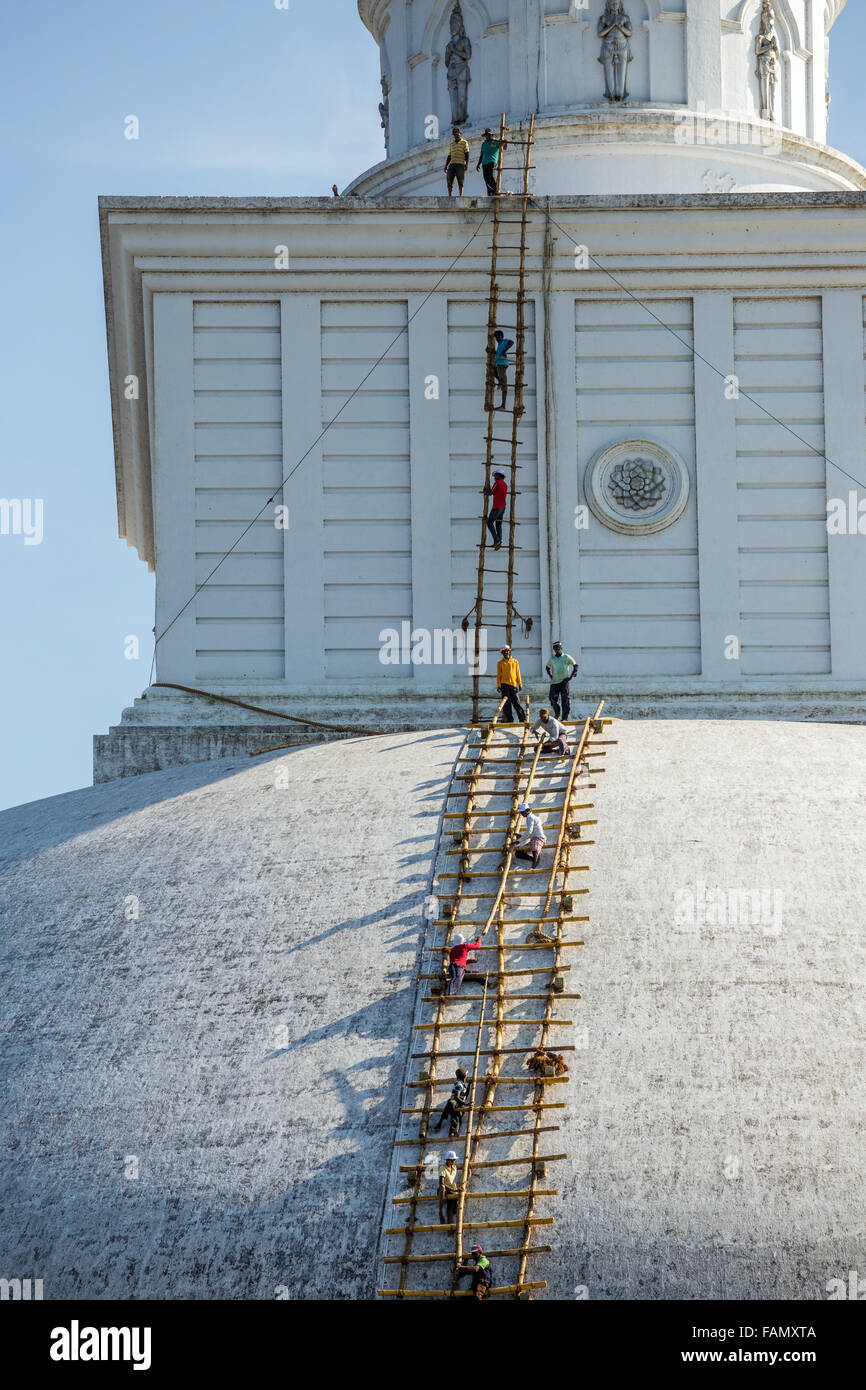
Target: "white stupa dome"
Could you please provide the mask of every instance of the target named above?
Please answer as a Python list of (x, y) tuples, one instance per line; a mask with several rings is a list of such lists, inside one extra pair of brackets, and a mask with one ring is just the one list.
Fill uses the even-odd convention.
[[(393, 1145), (407, 1067), (423, 916), (445, 785), (462, 735), (451, 731), (362, 739), (149, 773), (24, 806), (0, 815), (0, 905), (3, 921), (5, 1127), (2, 1151), (2, 1262), (6, 1271), (44, 1279), (44, 1297), (177, 1298), (372, 1297), (381, 1281), (380, 1232), (388, 1220)], [(597, 788), (587, 944), (572, 959), (587, 1047), (575, 1053), (557, 1175), (553, 1252), (533, 1264), (550, 1297), (631, 1298), (824, 1298), (827, 1281), (856, 1267), (862, 1199), (863, 1029), (866, 992), (863, 731), (860, 727), (763, 723), (621, 722)], [(730, 892), (764, 894), (761, 921), (711, 923), (705, 908), (685, 909)]]

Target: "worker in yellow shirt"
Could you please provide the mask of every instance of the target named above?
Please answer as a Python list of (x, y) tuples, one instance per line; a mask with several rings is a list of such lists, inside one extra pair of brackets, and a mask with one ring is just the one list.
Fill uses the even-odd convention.
[(510, 646), (505, 646), (501, 648), (501, 659), (497, 665), (497, 685), (500, 695), (506, 698), (503, 714), (503, 722), (525, 722), (526, 715), (519, 699), (519, 692), (522, 688), (522, 680), (518, 660), (512, 657)]
[(462, 136), (460, 128), (456, 126), (452, 130), (452, 139), (446, 159), (445, 170), (448, 192), (449, 197), (453, 196), (453, 185), (456, 177), (459, 195), (463, 196), (464, 184), (470, 153), (470, 145)]

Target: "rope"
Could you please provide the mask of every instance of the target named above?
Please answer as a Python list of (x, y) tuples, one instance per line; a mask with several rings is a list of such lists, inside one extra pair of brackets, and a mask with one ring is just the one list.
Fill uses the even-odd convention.
[[(251, 711), (302, 725), (361, 736), (377, 736), (383, 733), (383, 729), (371, 729), (335, 724), (286, 714), (280, 711), (267, 709), (226, 696), (170, 682), (155, 682), (152, 688), (168, 688), (203, 697)], [(391, 732), (410, 732), (410, 729), (388, 731)]]
[(160, 634), (155, 637), (150, 679), (152, 685), (158, 644), (167, 634), (225, 561), (234, 551), (262, 514), (266, 510), (321, 441), (403, 335), (407, 333), (409, 326), (437, 291), (443, 282), (466, 253), (479, 234), (489, 215), (486, 211), (468, 241), (458, 253), (394, 338), (345, 400), (337, 412), (321, 431), (231, 546), (221, 557), (202, 583), (196, 586), (193, 593)]
[[(610, 278), (617, 287), (647, 313), (689, 351), (694, 358), (700, 361), (724, 381), (729, 374), (720, 369), (699, 352), (670, 325), (666, 323), (642, 300), (629, 289), (587, 249), (587, 257), (601, 271)], [(858, 479), (820, 450), (811, 444), (748, 392), (738, 388), (739, 396), (747, 400), (811, 451), (855, 484), (862, 487), (866, 485), (862, 479)], [(552, 218), (548, 205), (546, 215), (550, 222), (574, 244), (574, 236)], [(541, 204), (530, 198), (533, 205), (542, 212)]]

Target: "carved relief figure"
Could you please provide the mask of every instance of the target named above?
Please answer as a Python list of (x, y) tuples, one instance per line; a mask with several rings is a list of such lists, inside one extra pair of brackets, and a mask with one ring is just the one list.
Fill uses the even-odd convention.
[(755, 40), (755, 52), (757, 61), (756, 72), (759, 81), (761, 113), (762, 119), (775, 120), (775, 97), (778, 78), (780, 48), (776, 33), (773, 11), (769, 0), (762, 0), (762, 8), (759, 32)]
[(382, 100), (378, 106), (385, 142), (386, 152), (389, 152), (389, 85), (388, 78), (384, 76), (381, 78)]
[(611, 101), (624, 101), (628, 98), (627, 81), (627, 68), (633, 57), (630, 47), (632, 28), (630, 18), (624, 13), (622, 0), (607, 0), (604, 12), (598, 23), (598, 35), (602, 40), (601, 53), (598, 61), (603, 65), (605, 77), (605, 97)]
[(450, 15), (450, 26), (451, 38), (445, 50), (445, 65), (452, 110), (451, 117), (452, 123), (459, 126), (468, 122), (468, 88), (471, 80), (470, 63), (472, 52), (471, 42), (465, 30), (461, 7), (458, 1)]

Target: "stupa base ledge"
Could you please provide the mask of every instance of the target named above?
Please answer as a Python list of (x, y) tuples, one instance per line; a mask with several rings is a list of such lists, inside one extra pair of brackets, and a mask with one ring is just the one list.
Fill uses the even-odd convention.
[[(121, 722), (93, 740), (93, 784), (189, 764), (249, 754), (283, 745), (307, 745), (379, 733), (385, 735), (466, 726), (471, 711), (469, 688), (431, 692), (402, 688), (387, 692), (343, 685), (339, 692), (323, 688), (278, 693), (249, 688), (220, 690), (226, 697), (273, 710), (292, 718), (271, 717), (231, 704), (153, 687), (122, 713)], [(866, 724), (866, 688), (836, 685), (825, 689), (763, 686), (750, 690), (726, 690), (719, 687), (637, 688), (634, 682), (601, 679), (591, 688), (585, 683), (573, 689), (571, 720), (584, 718), (602, 697), (607, 700), (606, 714), (622, 719), (737, 719)], [(534, 679), (526, 686), (533, 712), (548, 700), (548, 686)], [(488, 717), (496, 709), (493, 688), (482, 706)], [(306, 717), (337, 728), (298, 723)]]

